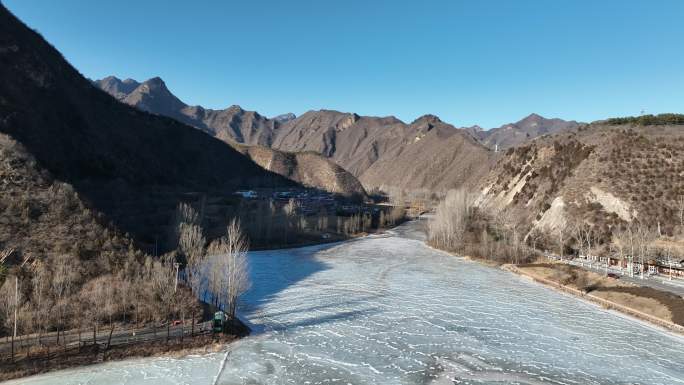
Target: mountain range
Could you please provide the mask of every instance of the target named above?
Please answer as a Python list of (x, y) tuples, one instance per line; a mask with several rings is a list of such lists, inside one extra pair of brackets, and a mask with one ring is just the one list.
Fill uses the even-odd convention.
[(149, 242), (166, 231), (160, 223), (168, 223), (175, 204), (190, 195), (267, 185), (293, 185), (296, 181), (346, 192), (379, 189), (421, 190), (437, 194), (461, 186), (479, 190), (482, 204), (523, 213), (517, 216), (538, 227), (557, 226), (578, 215), (606, 236), (614, 229), (636, 219), (671, 235), (678, 223), (678, 197), (684, 196), (684, 136), (677, 119), (615, 119), (587, 124), (545, 118), (533, 114), (520, 121), (487, 131), (474, 127), (459, 129), (432, 115), (425, 115), (408, 124), (394, 117), (375, 117), (331, 110), (308, 111), (300, 116), (286, 114), (272, 118), (234, 106), (219, 111), (188, 105), (173, 95), (159, 77), (144, 82), (108, 78), (93, 82), (82, 77), (52, 46), (0, 7), (0, 173), (3, 221), (0, 225), (0, 243), (3, 247), (29, 245), (26, 249), (37, 253), (49, 249), (89, 254), (104, 244), (124, 246), (100, 234), (113, 227)]
[[(365, 195), (365, 190), (356, 178), (329, 160), (316, 154), (300, 155), (270, 147), (277, 128), (296, 118), (293, 114), (285, 114), (269, 119), (253, 111), (246, 111), (236, 105), (223, 110), (206, 109), (200, 106), (188, 106), (170, 92), (163, 80), (156, 77), (141, 83), (131, 79), (122, 80), (111, 76), (92, 83), (122, 102), (135, 107), (141, 110), (168, 117), (197, 128), (229, 144), (251, 158), (264, 168), (278, 173), (292, 180), (332, 192), (347, 195)], [(244, 146), (259, 146), (260, 148), (248, 149)], [(306, 162), (300, 162), (302, 157), (306, 157)]]
[(505, 149), (521, 145), (531, 140), (541, 136), (570, 130), (579, 127), (580, 123), (573, 121), (567, 121), (560, 119), (547, 119), (537, 114), (533, 113), (519, 121), (488, 130), (483, 130), (476, 126), (466, 129), (480, 140), (483, 144), (492, 149)]
[[(270, 119), (253, 111), (247, 111), (236, 105), (223, 110), (206, 109), (200, 106), (190, 106), (183, 102), (170, 91), (163, 80), (157, 77), (141, 82), (130, 79), (123, 80), (110, 76), (93, 83), (122, 102), (152, 113), (167, 116), (200, 129), (226, 142), (270, 148), (275, 151), (285, 151), (290, 153), (313, 152), (328, 158), (360, 180), (366, 189), (387, 188), (444, 190), (461, 186), (476, 184), (477, 176), (487, 172), (493, 158), (487, 148), (503, 149), (542, 135), (574, 128), (579, 124), (558, 119), (545, 119), (535, 113), (518, 122), (487, 131), (475, 128), (459, 129), (432, 115), (424, 115), (408, 125), (395, 117), (372, 117), (330, 110), (309, 111), (298, 117), (290, 113)], [(283, 159), (294, 156), (277, 155), (272, 159)], [(311, 178), (295, 177), (299, 181)], [(309, 161), (315, 161), (314, 157), (309, 156)], [(282, 165), (273, 169), (284, 169)]]
[[(458, 187), (466, 187), (481, 191), (481, 201), (503, 210), (515, 210), (519, 216), (538, 227), (554, 227), (580, 215), (607, 234), (611, 228), (637, 217), (653, 226), (661, 225), (661, 231), (671, 232), (676, 220), (676, 196), (684, 194), (683, 187), (676, 183), (654, 194), (645, 193), (626, 180), (647, 183), (651, 175), (662, 175), (648, 159), (665, 159), (666, 154), (679, 154), (677, 145), (681, 132), (675, 126), (643, 127), (609, 124), (605, 121), (588, 124), (543, 117), (534, 113), (518, 121), (488, 130), (476, 126), (458, 129), (433, 115), (425, 115), (408, 124), (394, 117), (372, 117), (330, 110), (309, 111), (297, 117), (291, 114), (272, 119), (234, 107), (209, 113), (221, 115), (223, 119), (199, 119), (189, 112), (208, 110), (179, 103), (158, 77), (141, 83), (108, 78), (95, 83), (124, 102), (154, 113), (176, 117), (225, 140), (259, 146), (262, 153), (268, 149), (291, 153), (316, 153), (331, 160), (357, 177), (365, 189), (425, 191), (435, 193)], [(634, 148), (635, 157), (645, 157), (643, 168), (623, 170), (623, 175), (614, 174), (622, 153), (617, 143), (624, 148)], [(672, 178), (681, 179), (681, 158), (672, 158), (672, 166), (663, 168)], [(665, 153), (658, 149), (663, 138), (658, 135), (667, 135), (673, 142)], [(163, 107), (150, 101), (168, 100)]]

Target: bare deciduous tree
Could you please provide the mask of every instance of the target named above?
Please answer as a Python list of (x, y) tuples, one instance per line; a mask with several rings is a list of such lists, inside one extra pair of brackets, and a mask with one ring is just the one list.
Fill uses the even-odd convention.
[(657, 234), (655, 230), (643, 224), (638, 224), (636, 230), (634, 234), (634, 242), (636, 246), (638, 251), (641, 269), (640, 271), (640, 275), (643, 280), (644, 276), (644, 268), (645, 266), (644, 261), (648, 256), (649, 251), (652, 246), (652, 242), (657, 238)]
[(182, 221), (178, 223), (178, 232), (179, 236), (178, 243), (178, 252), (180, 257), (185, 260), (186, 266), (185, 272), (189, 284), (195, 295), (199, 296), (200, 294), (205, 252), (205, 247), (206, 241), (201, 226), (195, 222), (198, 217), (189, 206), (179, 205), (179, 218), (185, 218), (188, 222)]
[(169, 337), (170, 329), (169, 326), (171, 322), (170, 316), (172, 315), (175, 296), (174, 286), (176, 277), (176, 271), (173, 265), (173, 261), (169, 256), (161, 261), (154, 262), (152, 273), (151, 281), (155, 297), (158, 301), (159, 307), (157, 319), (159, 321), (166, 319), (167, 323), (167, 341)]
[(564, 256), (565, 242), (567, 227), (567, 222), (563, 221), (559, 223), (556, 229), (556, 232), (558, 236), (559, 257), (562, 262)]
[(594, 234), (592, 227), (581, 219), (578, 219), (574, 224), (572, 229), (574, 238), (577, 242), (578, 253), (588, 258), (592, 250), (592, 245)]
[(229, 317), (234, 318), (238, 302), (240, 297), (250, 286), (250, 281), (248, 271), (248, 261), (247, 257), (248, 245), (247, 241), (243, 234), (239, 221), (233, 219), (228, 226), (226, 235), (213, 243), (210, 249), (212, 270), (220, 272), (214, 279), (219, 280), (211, 286), (217, 289), (214, 295), (220, 297), (225, 310)]
[(58, 313), (57, 338), (59, 342), (59, 332), (66, 327), (65, 316), (72, 309), (68, 300), (74, 283), (78, 279), (80, 274), (73, 257), (64, 254), (53, 257), (49, 262), (51, 266), (52, 274), (51, 288), (55, 299), (55, 305)]

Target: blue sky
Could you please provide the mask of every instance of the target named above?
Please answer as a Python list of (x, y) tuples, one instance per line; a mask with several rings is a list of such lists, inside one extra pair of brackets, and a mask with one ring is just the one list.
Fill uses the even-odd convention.
[(325, 108), (371, 115), (394, 115), (407, 122), (429, 112), (457, 126), (477, 125), (492, 127), (518, 120), (533, 111), (545, 116), (588, 121), (615, 116), (665, 112), (684, 112), (684, 1), (630, 0), (447, 1), (355, 1), (276, 1), (254, 0), (232, 1), (182, 1), (2, 0), (8, 8), (57, 47), (74, 66), (91, 79), (110, 75), (141, 80), (160, 75), (175, 94), (187, 103), (222, 109), (234, 103), (270, 116), (286, 112), (300, 114), (308, 110)]

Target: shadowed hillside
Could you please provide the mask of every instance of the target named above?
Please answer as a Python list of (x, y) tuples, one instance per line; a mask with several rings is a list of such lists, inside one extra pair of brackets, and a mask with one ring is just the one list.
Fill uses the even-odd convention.
[[(151, 243), (152, 234), (161, 234), (179, 200), (184, 200), (187, 194), (228, 193), (239, 187), (290, 183), (280, 177), (264, 170), (249, 159), (222, 142), (172, 119), (151, 114), (122, 104), (95, 87), (64, 60), (61, 54), (2, 7), (0, 14), (0, 130), (3, 134), (3, 159), (5, 176), (4, 183), (16, 185), (27, 191), (36, 188), (44, 189), (56, 184), (73, 186), (74, 209), (81, 208), (102, 214), (101, 222), (107, 225), (110, 220), (118, 229)], [(25, 226), (33, 226), (49, 219), (46, 214), (51, 213), (50, 202), (39, 201), (39, 195), (31, 194), (26, 202), (20, 203), (30, 219)], [(19, 191), (3, 188), (3, 205), (17, 204)], [(60, 241), (57, 234), (31, 231), (31, 236), (45, 237), (45, 248)], [(0, 242), (11, 246), (15, 242), (31, 243), (26, 239), (11, 238)], [(2, 224), (9, 232), (19, 231), (6, 221)], [(59, 199), (56, 195), (46, 194), (45, 199)], [(30, 176), (28, 171), (41, 177)], [(78, 231), (93, 231), (85, 228)]]

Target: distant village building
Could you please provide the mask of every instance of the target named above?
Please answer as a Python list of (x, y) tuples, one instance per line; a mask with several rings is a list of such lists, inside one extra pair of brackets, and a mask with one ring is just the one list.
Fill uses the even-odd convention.
[(258, 196), (257, 192), (252, 190), (239, 190), (235, 192), (234, 195), (238, 195), (244, 198), (249, 199), (256, 199)]

